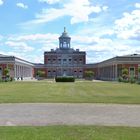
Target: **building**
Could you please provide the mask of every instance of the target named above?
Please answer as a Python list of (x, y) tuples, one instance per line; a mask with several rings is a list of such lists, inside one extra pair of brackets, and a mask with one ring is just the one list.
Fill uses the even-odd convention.
[(25, 60), (13, 56), (1, 55), (0, 56), (0, 77), (4, 77), (4, 69), (7, 68), (10, 70), (10, 77), (14, 78), (15, 79), (21, 79), (19, 78), (27, 79), (31, 78), (36, 77), (39, 71), (43, 72), (43, 77), (46, 78), (53, 78), (57, 76), (73, 76), (77, 78), (84, 78), (84, 75), (85, 71), (93, 71), (95, 79), (106, 80), (112, 81), (117, 80), (119, 76), (122, 76), (122, 69), (127, 68), (129, 73), (129, 77), (135, 77), (137, 78), (139, 74), (138, 70), (140, 67), (140, 54), (134, 54), (122, 56), (117, 56), (113, 58), (94, 64), (86, 64), (86, 52), (71, 48), (71, 38), (66, 31), (65, 27), (63, 32), (62, 34), (59, 38), (59, 46), (56, 50), (52, 49), (49, 51), (44, 52), (44, 64), (34, 64)]
[(19, 79), (29, 79), (33, 78), (34, 72), (34, 65), (31, 63), (22, 59), (12, 56), (4, 55), (0, 54), (0, 78), (4, 78), (5, 76), (4, 71), (5, 69), (9, 69), (10, 70), (9, 73), (10, 77), (11, 77), (16, 80)]
[(98, 67), (97, 74), (98, 75), (96, 75), (98, 79), (105, 80), (117, 80), (118, 78), (118, 77), (122, 76), (122, 69), (126, 68), (127, 70), (128, 68), (129, 77), (136, 77), (137, 79), (139, 72), (138, 74), (138, 70), (140, 67), (140, 55), (138, 54), (130, 54), (132, 55), (118, 56), (117, 56), (113, 58), (109, 59), (97, 64), (97, 69)]
[(82, 51), (78, 50), (80, 49), (73, 50), (75, 49), (71, 48), (71, 39), (68, 35), (65, 28), (64, 27), (64, 31), (62, 34), (59, 38), (59, 48), (58, 48), (55, 50), (51, 49), (51, 51), (48, 51), (44, 52), (44, 65), (39, 64), (35, 64), (35, 72), (36, 74), (38, 70), (41, 70), (45, 72), (45, 77), (52, 78), (52, 77), (61, 76), (73, 76), (78, 78), (82, 78), (83, 76), (84, 66), (86, 63), (86, 52)]

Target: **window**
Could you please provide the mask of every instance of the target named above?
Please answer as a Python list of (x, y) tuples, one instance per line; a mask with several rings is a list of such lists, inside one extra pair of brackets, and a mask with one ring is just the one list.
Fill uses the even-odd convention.
[(65, 41), (63, 44), (64, 49), (65, 48), (67, 48), (67, 43)]
[(72, 62), (72, 59), (69, 59), (69, 64), (73, 63)]

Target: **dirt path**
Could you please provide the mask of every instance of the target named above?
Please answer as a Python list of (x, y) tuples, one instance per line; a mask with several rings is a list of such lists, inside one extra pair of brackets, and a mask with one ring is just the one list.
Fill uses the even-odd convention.
[(140, 128), (140, 105), (128, 105), (106, 104), (76, 104), (72, 104), (54, 103), (56, 104), (50, 103), (38, 103), (32, 104), (34, 103), (28, 104), (0, 104), (0, 125), (3, 126), (14, 126), (19, 125), (17, 126), (23, 125), (21, 126), (32, 125), (40, 126), (51, 125), (57, 125), (61, 124), (72, 125), (96, 125), (117, 126), (139, 126)]

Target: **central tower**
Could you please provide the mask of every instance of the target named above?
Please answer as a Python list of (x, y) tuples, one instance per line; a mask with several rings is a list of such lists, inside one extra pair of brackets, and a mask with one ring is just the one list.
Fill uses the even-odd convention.
[(67, 31), (66, 33), (66, 29), (64, 26), (64, 31), (60, 37), (59, 38), (59, 48), (62, 49), (70, 49), (70, 44), (71, 38), (69, 37)]

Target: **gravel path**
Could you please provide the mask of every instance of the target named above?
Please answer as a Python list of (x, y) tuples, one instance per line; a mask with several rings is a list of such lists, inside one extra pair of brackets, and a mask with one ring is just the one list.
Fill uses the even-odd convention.
[(31, 125), (35, 126), (56, 125), (62, 124), (69, 125), (96, 125), (117, 126), (139, 126), (140, 128), (140, 105), (129, 105), (107, 104), (84, 104), (86, 103), (81, 104), (77, 104), (51, 103), (34, 103), (36, 104), (31, 103), (27, 104), (0, 104), (0, 126), (24, 126)]

